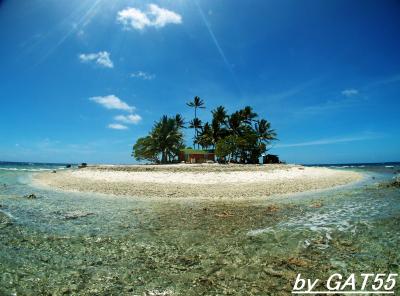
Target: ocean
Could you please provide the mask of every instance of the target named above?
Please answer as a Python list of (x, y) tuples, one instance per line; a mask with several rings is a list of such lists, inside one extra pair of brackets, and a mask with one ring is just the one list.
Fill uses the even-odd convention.
[[(290, 295), (297, 274), (312, 279), (325, 279), (336, 272), (345, 275), (355, 274), (358, 279), (362, 273), (400, 273), (400, 188), (389, 185), (400, 172), (400, 163), (323, 165), (339, 170), (352, 170), (363, 173), (365, 177), (361, 182), (332, 189), (249, 202), (157, 201), (84, 193), (69, 193), (35, 187), (31, 182), (32, 174), (48, 171), (67, 169), (65, 164), (48, 164), (0, 162), (0, 295)], [(400, 286), (398, 282), (393, 291), (400, 294)], [(232, 214), (221, 218), (223, 211)], [(28, 198), (33, 193), (37, 198)]]

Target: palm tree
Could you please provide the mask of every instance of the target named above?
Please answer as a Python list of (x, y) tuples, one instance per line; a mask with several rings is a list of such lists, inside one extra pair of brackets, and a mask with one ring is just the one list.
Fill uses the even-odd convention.
[(228, 134), (237, 137), (236, 146), (238, 155), (241, 163), (257, 163), (260, 155), (266, 150), (267, 146), (271, 141), (276, 139), (276, 135), (275, 131), (271, 129), (271, 125), (268, 121), (263, 119), (259, 120), (255, 120), (258, 116), (249, 105), (245, 107), (245, 108), (235, 112), (229, 116), (227, 120)]
[(224, 107), (220, 106), (210, 112), (212, 112), (212, 120), (211, 125), (213, 142), (213, 146), (215, 147), (218, 141), (228, 135), (228, 131), (226, 128), (228, 115)]
[(198, 108), (203, 109), (205, 108), (204, 103), (204, 101), (197, 96), (195, 96), (193, 100), (193, 101), (187, 103), (187, 106), (194, 108), (195, 114), (195, 118), (197, 118), (197, 110)]
[(189, 122), (189, 128), (191, 128), (200, 129), (202, 126), (202, 121), (200, 119), (196, 118), (195, 118)]
[(133, 149), (132, 156), (136, 158), (135, 159), (140, 161), (142, 160), (146, 160), (157, 163), (159, 162), (158, 154), (158, 149), (155, 142), (149, 134), (148, 136), (139, 138), (137, 140), (133, 147)]
[(198, 130), (202, 128), (202, 121), (200, 119), (196, 118), (195, 118), (189, 122), (189, 128), (193, 128), (195, 131), (195, 135), (193, 141), (193, 142), (194, 147), (196, 143), (199, 135), (198, 132)]
[[(195, 96), (193, 100), (193, 101), (187, 103), (187, 106), (194, 108), (194, 120), (197, 120), (197, 109), (204, 109), (205, 107), (204, 105), (204, 101), (197, 96)], [(199, 128), (194, 126), (195, 132), (194, 139), (196, 139), (198, 135), (198, 131), (196, 130)], [(193, 146), (194, 148), (195, 144), (193, 141)]]
[(228, 122), (229, 132), (232, 134), (237, 135), (241, 135), (241, 130), (243, 123), (243, 116), (241, 115), (239, 111), (234, 112), (230, 117), (229, 115)]
[(200, 132), (196, 140), (196, 142), (202, 146), (202, 148), (207, 148), (213, 145), (213, 132), (211, 127), (209, 123), (205, 123)]
[(212, 112), (213, 120), (214, 120), (221, 124), (225, 124), (226, 123), (227, 113), (225, 109), (226, 108), (222, 106), (218, 106), (217, 108), (211, 111)]
[(248, 124), (252, 124), (252, 123), (257, 116), (258, 118), (258, 114), (254, 112), (253, 113), (253, 108), (249, 106), (246, 106), (245, 108), (239, 111), (239, 112), (243, 119), (244, 123)]
[(262, 120), (257, 121), (255, 125), (255, 130), (257, 134), (260, 141), (263, 142), (269, 142), (272, 140), (276, 140), (276, 132), (272, 129), (271, 128), (271, 123), (264, 119), (260, 119)]
[(185, 128), (185, 124), (184, 119), (180, 114), (176, 114), (175, 119), (176, 122), (180, 129), (181, 128)]
[(165, 163), (173, 161), (178, 154), (180, 149), (184, 147), (183, 143), (184, 137), (182, 132), (182, 128), (176, 117), (169, 117), (165, 115), (155, 124), (147, 137), (139, 138), (133, 148), (133, 156), (139, 160), (147, 160), (159, 162), (159, 157), (161, 154), (161, 163)]

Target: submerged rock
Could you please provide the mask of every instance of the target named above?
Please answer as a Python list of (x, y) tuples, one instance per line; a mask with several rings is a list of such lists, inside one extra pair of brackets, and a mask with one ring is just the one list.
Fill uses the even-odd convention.
[(166, 296), (173, 295), (173, 292), (170, 290), (161, 291), (159, 290), (149, 290), (151, 291), (146, 291), (145, 294), (147, 296)]
[(231, 217), (235, 216), (231, 213), (226, 211), (221, 212), (223, 213), (215, 214), (216, 217), (223, 218)]
[(266, 210), (268, 212), (276, 212), (280, 210), (281, 209), (277, 206), (275, 205), (271, 205), (267, 207)]
[(311, 203), (310, 207), (315, 208), (320, 208), (324, 205), (320, 202), (316, 202), (312, 204)]
[(87, 163), (81, 163), (78, 167), (80, 170), (82, 168), (86, 168), (87, 167)]
[(76, 219), (83, 217), (90, 216), (95, 214), (91, 212), (77, 211), (71, 211), (73, 212), (68, 212), (64, 214), (64, 218), (67, 220)]
[(27, 199), (35, 199), (38, 197), (33, 193), (30, 194), (22, 196)]
[(395, 180), (391, 182), (391, 186), (394, 187), (400, 188), (400, 176), (398, 176), (393, 179)]
[(380, 187), (388, 188), (392, 187), (396, 188), (400, 188), (400, 176), (395, 176), (397, 177), (394, 177), (392, 181), (385, 183), (380, 184)]
[(310, 267), (312, 265), (310, 261), (302, 258), (296, 257), (289, 257), (291, 258), (287, 259), (287, 264), (292, 265), (299, 267)]
[(284, 273), (282, 271), (276, 270), (275, 270), (271, 267), (267, 267), (262, 270), (268, 275), (273, 276), (280, 277), (284, 276)]
[(3, 212), (0, 211), (0, 228), (4, 228), (5, 227), (13, 224), (12, 221), (11, 217), (7, 214)]

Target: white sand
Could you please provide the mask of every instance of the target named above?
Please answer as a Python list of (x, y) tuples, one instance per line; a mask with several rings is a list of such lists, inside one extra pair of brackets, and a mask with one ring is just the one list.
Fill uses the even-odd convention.
[(318, 180), (316, 179), (335, 177), (338, 175), (338, 171), (332, 170), (327, 168), (305, 167), (295, 167), (288, 169), (279, 169), (268, 171), (245, 171), (223, 172), (160, 172), (135, 172), (117, 171), (79, 170), (71, 172), (72, 177), (85, 179), (93, 181), (118, 182), (154, 183), (165, 184), (210, 184), (233, 183), (253, 183), (291, 180), (295, 181), (304, 178)]
[(34, 176), (34, 181), (37, 185), (51, 187), (69, 191), (75, 191), (94, 192), (118, 195), (141, 197), (176, 198), (246, 199), (253, 198), (264, 198), (270, 195), (292, 193), (325, 188), (341, 185), (360, 180), (363, 175), (349, 171), (342, 171), (318, 167), (306, 167), (290, 165), (267, 165), (263, 166), (249, 165), (197, 165), (137, 166), (98, 166), (75, 170), (70, 170), (54, 173), (40, 173)]

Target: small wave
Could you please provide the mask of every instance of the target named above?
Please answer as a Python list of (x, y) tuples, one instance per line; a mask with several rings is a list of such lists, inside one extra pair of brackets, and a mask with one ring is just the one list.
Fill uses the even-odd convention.
[(30, 168), (0, 168), (0, 170), (7, 171), (22, 171), (35, 172), (46, 171), (61, 170), (66, 168), (56, 168), (52, 169), (48, 168), (40, 168), (36, 169)]
[(331, 166), (329, 167), (336, 168), (363, 168), (366, 166), (364, 165), (345, 165), (341, 166), (333, 165), (335, 166)]
[(251, 230), (247, 232), (247, 235), (250, 236), (256, 236), (263, 233), (267, 233), (274, 232), (274, 230), (272, 228), (268, 227), (267, 228)]
[(3, 210), (0, 210), (1, 214), (2, 213), (10, 219), (13, 220), (17, 220), (12, 214), (7, 212)]
[[(350, 232), (354, 234), (358, 231), (358, 226), (364, 226), (368, 228), (372, 227), (366, 219), (364, 218), (368, 211), (369, 217), (381, 211), (377, 208), (366, 210), (364, 205), (359, 204), (356, 202), (349, 202), (340, 208), (334, 208), (321, 211), (311, 212), (305, 213), (301, 216), (288, 218), (287, 220), (282, 221), (271, 227), (261, 228), (248, 231), (247, 236), (254, 236), (275, 233), (283, 230), (293, 232), (291, 231), (297, 232), (310, 231), (314, 233), (318, 233), (325, 236), (327, 241), (332, 240), (332, 233), (338, 232)], [(380, 201), (380, 206), (384, 206), (386, 205)], [(354, 218), (358, 216), (358, 220)]]
[(386, 168), (393, 168), (395, 167), (391, 165), (387, 165), (387, 166), (384, 167)]

